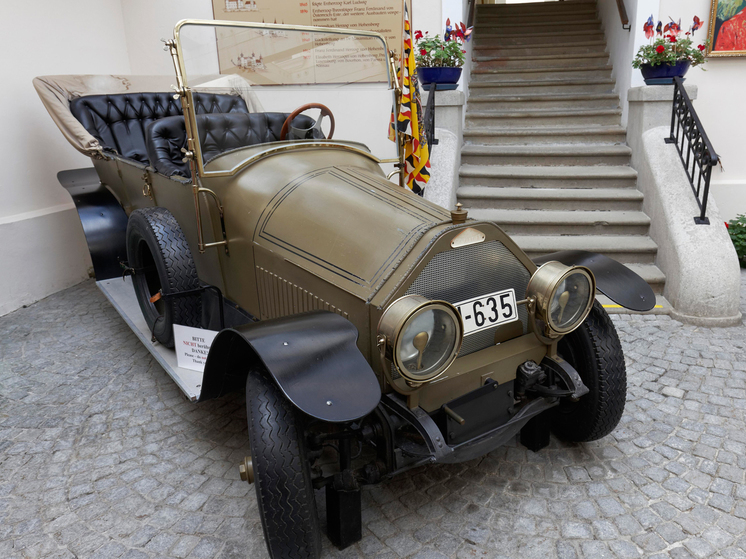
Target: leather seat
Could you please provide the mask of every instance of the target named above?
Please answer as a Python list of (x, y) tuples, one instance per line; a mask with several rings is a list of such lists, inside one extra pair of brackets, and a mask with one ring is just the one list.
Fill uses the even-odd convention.
[[(134, 160), (145, 164), (149, 163), (145, 138), (146, 127), (156, 120), (183, 114), (180, 98), (175, 100), (173, 93), (158, 92), (154, 93), (136, 93), (84, 96), (70, 101), (70, 111), (81, 123), (100, 143), (104, 149), (118, 153), (125, 158)], [(219, 113), (248, 113), (248, 109), (244, 100), (240, 96), (194, 92), (195, 106), (198, 114)]]
[[(223, 153), (237, 148), (264, 143), (279, 141), (282, 126), (289, 113), (237, 113), (204, 114), (196, 116), (204, 162), (206, 162)], [(186, 137), (184, 117), (167, 117), (153, 122), (146, 130), (146, 138), (148, 157), (152, 165), (158, 172), (168, 176), (176, 175), (189, 176), (188, 165), (182, 161), (183, 155), (181, 149), (186, 147)], [(291, 124), (296, 128), (305, 129), (314, 125), (314, 119), (305, 115), (298, 115)], [(312, 134), (315, 139), (322, 139), (324, 135), (313, 129)]]

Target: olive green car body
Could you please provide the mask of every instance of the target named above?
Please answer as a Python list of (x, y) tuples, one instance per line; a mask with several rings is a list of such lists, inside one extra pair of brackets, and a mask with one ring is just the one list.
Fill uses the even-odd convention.
[[(319, 309), (333, 311), (348, 319), (359, 331), (358, 347), (378, 376), (384, 393), (394, 390), (407, 396), (409, 405), (431, 412), (457, 397), (481, 387), (488, 378), (502, 384), (514, 380), (517, 367), (528, 359), (538, 362), (557, 349), (555, 344), (547, 345), (516, 321), (496, 330), (495, 345), (457, 359), (435, 382), (409, 387), (402, 378), (393, 379), (380, 355), (377, 332), (380, 318), (389, 304), (401, 297), (436, 254), (452, 250), (451, 241), (466, 229), (476, 229), (485, 235), (481, 242), (500, 241), (532, 275), (537, 267), (499, 227), (492, 223), (470, 220), (462, 224), (453, 224), (450, 212), (387, 180), (377, 160), (360, 144), (329, 140), (321, 142), (295, 142), (249, 147), (231, 152), (208, 163), (205, 170), (228, 171), (238, 162), (253, 158), (253, 162), (226, 176), (203, 177), (203, 186), (213, 191), (223, 206), (226, 244), (199, 251), (192, 185), (180, 178), (170, 178), (116, 156), (94, 162), (95, 169), (128, 214), (137, 209), (153, 206), (164, 206), (176, 217), (189, 243), (200, 280), (220, 288), (227, 298), (262, 321)], [(221, 219), (212, 196), (201, 194), (203, 229), (206, 243), (222, 239)]]

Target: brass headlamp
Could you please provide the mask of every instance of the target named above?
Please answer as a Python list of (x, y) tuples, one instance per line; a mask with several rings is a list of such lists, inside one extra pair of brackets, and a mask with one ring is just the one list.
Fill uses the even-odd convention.
[(378, 327), (378, 338), (381, 342), (385, 357), (391, 361), (396, 369), (410, 384), (427, 382), (442, 374), (456, 360), (463, 338), (463, 324), (459, 313), (450, 303), (443, 301), (432, 301), (418, 295), (409, 295), (396, 300), (385, 311), (380, 320)]
[(568, 266), (556, 261), (550, 261), (541, 266), (530, 279), (526, 292), (530, 321), (537, 336), (544, 341), (551, 341), (574, 330), (584, 321), (591, 309), (595, 298), (595, 278), (588, 268), (580, 266)]

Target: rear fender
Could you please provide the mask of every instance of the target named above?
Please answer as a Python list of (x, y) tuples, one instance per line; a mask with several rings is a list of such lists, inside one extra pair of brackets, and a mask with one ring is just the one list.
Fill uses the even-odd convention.
[(119, 263), (127, 260), (125, 239), (128, 217), (115, 197), (100, 181), (94, 168), (60, 171), (57, 176), (60, 183), (70, 194), (78, 212), (90, 253), (97, 281), (122, 276), (123, 270)]
[(205, 366), (200, 401), (217, 397), (227, 392), (241, 388), (245, 383), (249, 368), (258, 367), (269, 375), (292, 404), (307, 415), (328, 422), (351, 422), (368, 414), (378, 405), (381, 395), (379, 380), (357, 347), (358, 332), (354, 325), (339, 315), (324, 310), (297, 315), (253, 323), (233, 329), (222, 330), (213, 341)]
[(590, 269), (595, 276), (597, 290), (616, 303), (631, 310), (644, 312), (654, 308), (656, 301), (655, 295), (647, 282), (634, 272), (622, 264), (601, 254), (579, 250), (567, 250), (553, 253), (534, 259), (534, 263), (538, 266), (549, 261), (558, 261), (568, 266), (584, 266)]

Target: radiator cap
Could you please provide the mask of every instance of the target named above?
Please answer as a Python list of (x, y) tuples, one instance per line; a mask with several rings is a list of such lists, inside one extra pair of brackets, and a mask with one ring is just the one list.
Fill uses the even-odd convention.
[(456, 209), (451, 211), (452, 224), (461, 224), (466, 222), (467, 217), (468, 213), (466, 209), (465, 211), (461, 203), (456, 203)]

